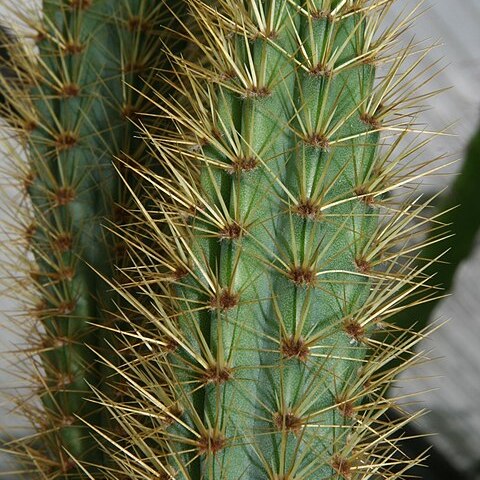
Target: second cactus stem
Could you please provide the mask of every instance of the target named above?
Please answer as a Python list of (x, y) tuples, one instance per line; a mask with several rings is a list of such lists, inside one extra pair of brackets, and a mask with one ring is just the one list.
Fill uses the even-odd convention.
[[(36, 31), (36, 52), (11, 44), (10, 68), (19, 78), (5, 77), (1, 83), (7, 102), (2, 109), (24, 147), (29, 166), (22, 165), (24, 185), (31, 205), (33, 223), (26, 228), (29, 248), (35, 259), (32, 273), (34, 294), (40, 302), (29, 312), (38, 318), (29, 335), (39, 402), (23, 404), (22, 408), (37, 430), (35, 435), (11, 443), (10, 448), (37, 478), (91, 478), (97, 465), (109, 465), (92, 429), (108, 423), (108, 417), (93, 397), (91, 387), (100, 388), (110, 394), (106, 379), (109, 374), (98, 362), (92, 350), (105, 348), (108, 335), (99, 325), (113, 326), (109, 313), (114, 303), (110, 289), (98, 274), (111, 278), (115, 275), (115, 266), (124, 264), (124, 243), (109, 233), (105, 227), (109, 221), (123, 222), (125, 211), (131, 200), (128, 190), (119, 180), (115, 167), (124, 172), (126, 163), (146, 164), (146, 143), (134, 137), (135, 127), (131, 121), (140, 113), (147, 113), (151, 106), (143, 97), (146, 92), (159, 87), (153, 70), (162, 66), (165, 56), (159, 52), (171, 14), (163, 3), (150, 0), (43, 0), (38, 18), (31, 12), (20, 19)], [(32, 341), (34, 332), (39, 336)]]
[[(405, 243), (423, 224), (422, 205), (397, 203), (384, 194), (419, 178), (409, 161), (424, 141), (413, 142), (400, 153), (396, 152), (410, 130), (414, 102), (419, 99), (408, 76), (416, 67), (402, 68), (409, 51), (395, 51), (395, 41), (407, 22), (380, 27), (392, 2), (359, 0), (263, 1), (220, 0), (215, 8), (199, 0), (186, 1), (200, 30), (190, 39), (201, 54), (197, 63), (171, 55), (178, 98), (162, 97), (155, 103), (175, 127), (152, 137), (158, 159), (169, 174), (163, 177), (145, 170), (140, 173), (150, 186), (151, 205), (138, 201), (137, 215), (143, 227), (133, 251), (143, 260), (127, 272), (140, 296), (132, 294), (128, 287), (117, 287), (132, 308), (127, 312), (146, 319), (126, 345), (129, 361), (116, 369), (129, 386), (130, 405), (109, 405), (123, 428), (130, 446), (115, 453), (120, 471), (145, 479), (153, 474), (177, 480), (224, 479), (312, 480), (341, 478), (395, 478), (389, 459), (395, 450), (396, 424), (377, 421), (391, 403), (382, 397), (395, 372), (385, 368), (391, 359), (409, 350), (416, 339), (387, 345), (375, 339), (374, 330), (388, 328), (388, 319), (405, 297), (426, 287), (421, 268), (415, 271), (408, 259), (420, 246)], [(406, 470), (410, 461), (395, 459), (395, 464)], [(381, 141), (381, 132), (389, 132), (387, 141)]]

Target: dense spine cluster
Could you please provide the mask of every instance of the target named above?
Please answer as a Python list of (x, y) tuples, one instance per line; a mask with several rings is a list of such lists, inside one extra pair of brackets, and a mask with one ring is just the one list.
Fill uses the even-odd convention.
[(164, 4), (151, 0), (43, 0), (40, 13), (28, 10), (18, 15), (35, 33), (34, 52), (29, 45), (10, 45), (10, 76), (4, 76), (1, 85), (7, 101), (1, 109), (24, 148), (28, 164), (19, 166), (31, 213), (27, 221), (25, 237), (34, 259), (30, 274), (35, 302), (29, 313), (36, 321), (27, 333), (40, 405), (30, 402), (22, 406), (37, 430), (35, 436), (11, 443), (11, 449), (28, 462), (38, 478), (83, 478), (93, 465), (108, 464), (88, 424), (98, 427), (105, 424), (107, 417), (98, 404), (92, 401), (92, 386), (106, 388), (108, 371), (96, 361), (94, 350), (105, 348), (106, 331), (98, 326), (112, 326), (113, 299), (111, 290), (98, 274), (112, 278), (115, 265), (124, 265), (125, 243), (105, 229), (109, 222), (126, 223), (125, 212), (132, 200), (116, 169), (128, 180), (125, 164), (146, 163), (146, 144), (134, 136), (136, 128), (133, 123), (139, 113), (147, 113), (151, 106), (143, 95), (156, 84), (154, 68), (160, 67), (166, 57), (160, 52), (165, 24), (169, 16)]
[(153, 102), (174, 125), (170, 130), (148, 133), (157, 157), (167, 174), (137, 168), (150, 197), (148, 204), (137, 198), (135, 242), (131, 242), (137, 266), (124, 272), (132, 283), (117, 289), (130, 305), (121, 312), (125, 318), (144, 318), (125, 340), (121, 368), (103, 358), (129, 384), (130, 400), (122, 405), (104, 401), (127, 435), (120, 439), (108, 436), (121, 473), (128, 478), (169, 478), (177, 480), (224, 479), (293, 480), (399, 478), (410, 462), (397, 457), (395, 434), (400, 425), (378, 420), (391, 404), (383, 396), (394, 375), (407, 364), (389, 370), (391, 359), (407, 353), (422, 334), (409, 339), (400, 333), (391, 345), (377, 337), (375, 331), (389, 331), (388, 318), (408, 304), (404, 299), (429, 292), (421, 266), (413, 268), (413, 259), (423, 242), (412, 241), (425, 228), (424, 204), (399, 203), (391, 194), (398, 186), (414, 185), (430, 162), (411, 164), (425, 140), (417, 138), (408, 142), (417, 103), (421, 100), (410, 77), (422, 58), (404, 67), (409, 52), (395, 50), (396, 40), (414, 12), (398, 25), (381, 26), (392, 1), (338, 0), (216, 2), (186, 1), (199, 30), (189, 39), (200, 53), (197, 63), (172, 54), (176, 98), (161, 96)]

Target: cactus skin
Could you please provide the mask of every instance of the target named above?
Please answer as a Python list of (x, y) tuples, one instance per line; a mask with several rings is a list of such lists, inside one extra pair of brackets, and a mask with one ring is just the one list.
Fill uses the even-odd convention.
[[(145, 319), (121, 354), (123, 367), (115, 367), (109, 357), (102, 357), (129, 384), (130, 406), (107, 404), (123, 428), (127, 447), (120, 451), (116, 439), (106, 433), (121, 474), (147, 480), (153, 475), (176, 480), (225, 479), (314, 480), (338, 478), (397, 478), (388, 465), (398, 425), (377, 421), (390, 404), (382, 395), (397, 371), (378, 372), (396, 356), (403, 356), (418, 339), (386, 345), (375, 340), (373, 330), (383, 325), (406, 296), (426, 286), (421, 272), (402, 259), (420, 247), (413, 245), (404, 250), (396, 248), (418, 227), (411, 224), (421, 217), (424, 206), (388, 204), (384, 194), (415, 179), (416, 171), (407, 161), (418, 149), (416, 144), (396, 156), (399, 141), (409, 130), (410, 84), (400, 70), (406, 52), (392, 54), (391, 66), (374, 87), (377, 63), (383, 60), (404, 24), (380, 30), (379, 23), (391, 2), (353, 0), (294, 2), (220, 0), (218, 10), (199, 0), (186, 1), (203, 34), (190, 39), (204, 57), (198, 64), (172, 56), (178, 100), (159, 97), (160, 115), (172, 119), (175, 127), (153, 138), (158, 159), (169, 174), (164, 177), (142, 170), (154, 207), (136, 201), (142, 232), (132, 250), (138, 267), (127, 272), (138, 295), (126, 287), (116, 287), (131, 306), (122, 315)], [(381, 131), (400, 133), (379, 152)], [(400, 114), (403, 99), (408, 113)]]
[(152, 0), (43, 0), (41, 17), (36, 24), (29, 15), (24, 20), (38, 32), (36, 43), (39, 53), (32, 58), (18, 49), (12, 50), (12, 68), (23, 74), (24, 87), (18, 89), (2, 80), (2, 86), (15, 109), (3, 109), (10, 123), (17, 128), (27, 152), (29, 171), (23, 179), (32, 207), (34, 226), (28, 226), (28, 242), (36, 264), (31, 275), (39, 302), (33, 311), (39, 320), (34, 330), (39, 337), (34, 359), (39, 384), (38, 395), (43, 406), (39, 411), (28, 404), (25, 409), (39, 431), (34, 437), (12, 443), (11, 449), (32, 463), (38, 478), (85, 478), (92, 465), (109, 464), (87, 424), (98, 427), (108, 421), (107, 415), (92, 399), (91, 387), (102, 387), (106, 392), (105, 377), (109, 373), (97, 361), (93, 350), (105, 348), (103, 337), (109, 335), (94, 324), (110, 325), (113, 297), (107, 284), (98, 275), (97, 271), (110, 279), (114, 274), (114, 265), (123, 263), (124, 245), (103, 228), (110, 220), (118, 221), (130, 200), (114, 168), (124, 169), (124, 163), (128, 158), (141, 164), (148, 158), (144, 142), (134, 138), (135, 128), (131, 120), (136, 113), (146, 113), (151, 106), (141, 95), (149, 88), (144, 81), (151, 79), (153, 87), (157, 84), (151, 70), (161, 66), (165, 57), (158, 54), (162, 39), (161, 29), (166, 20), (164, 5)]

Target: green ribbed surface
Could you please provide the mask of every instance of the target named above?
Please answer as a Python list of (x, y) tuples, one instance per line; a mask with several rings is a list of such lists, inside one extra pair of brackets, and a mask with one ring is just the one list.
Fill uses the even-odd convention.
[[(378, 137), (375, 119), (367, 114), (366, 103), (373, 91), (374, 67), (363, 59), (366, 19), (349, 4), (335, 10), (335, 5), (310, 4), (309, 12), (296, 9), (296, 2), (244, 2), (225, 16), (234, 19), (239, 31), (231, 34), (216, 28), (217, 16), (202, 5), (197, 10), (209, 16), (206, 49), (214, 70), (201, 75), (223, 81), (205, 87), (202, 105), (200, 92), (185, 108), (193, 114), (182, 129), (186, 139), (191, 131), (199, 145), (189, 151), (177, 145), (174, 134), (159, 140), (170, 144), (178, 171), (191, 163), (191, 177), (198, 167), (198, 185), (191, 190), (180, 180), (174, 180), (170, 201), (192, 197), (190, 211), (196, 212), (188, 223), (182, 223), (182, 207), (171, 216), (172, 237), (179, 234), (185, 243), (172, 247), (178, 272), (190, 271), (176, 280), (170, 294), (171, 316), (164, 328), (177, 343), (176, 351), (165, 356), (164, 374), (173, 412), (182, 414), (157, 437), (175, 479), (312, 479), (349, 478), (350, 461), (347, 438), (352, 435), (351, 417), (362, 391), (360, 370), (367, 350), (362, 341), (368, 329), (355, 317), (369, 297), (371, 260), (363, 256), (378, 225), (378, 209), (366, 194), (373, 174)], [(187, 94), (198, 88), (195, 67), (185, 67)], [(254, 34), (263, 13), (269, 27)], [(135, 435), (132, 446), (141, 441)]]

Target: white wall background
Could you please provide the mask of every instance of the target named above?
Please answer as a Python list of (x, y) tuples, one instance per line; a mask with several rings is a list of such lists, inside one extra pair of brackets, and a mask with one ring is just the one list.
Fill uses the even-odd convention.
[[(408, 377), (421, 376), (421, 379), (406, 382), (403, 388), (406, 392), (436, 388), (436, 391), (421, 396), (421, 403), (432, 411), (419, 423), (425, 431), (439, 433), (432, 440), (456, 465), (465, 470), (470, 470), (476, 462), (480, 461), (480, 236), (475, 254), (462, 267), (458, 273), (453, 296), (442, 302), (436, 312), (436, 316), (451, 319), (450, 323), (432, 336), (424, 347), (434, 349), (434, 355), (442, 358), (407, 375)], [(430, 85), (434, 88), (452, 88), (431, 101), (431, 109), (422, 115), (422, 120), (431, 130), (440, 129), (456, 121), (453, 130), (458, 136), (438, 138), (430, 147), (429, 156), (434, 157), (447, 151), (455, 158), (461, 158), (466, 143), (480, 120), (480, 0), (426, 0), (422, 9), (423, 13), (409, 33), (418, 40), (424, 39), (442, 44), (429, 55), (431, 59), (441, 59), (445, 68)], [(0, 391), (12, 385), (13, 380), (4, 356), (0, 363), (0, 367), (8, 370), (0, 372)], [(3, 329), (0, 334), (0, 350), (10, 349), (14, 337)], [(0, 425), (13, 427), (12, 418), (0, 402)], [(419, 2), (411, 0), (398, 0), (392, 14)], [(438, 189), (450, 180), (445, 177), (437, 177), (432, 181)], [(0, 311), (8, 310), (12, 306), (4, 299), (0, 299)], [(0, 0), (0, 19), (4, 19), (6, 0)], [(8, 162), (8, 158), (0, 158), (0, 162)]]
[[(471, 472), (480, 460), (480, 235), (474, 253), (461, 267), (457, 273), (452, 296), (443, 301), (434, 312), (435, 318), (450, 321), (421, 346), (426, 350), (434, 349), (430, 357), (437, 358), (432, 362), (407, 373), (403, 378), (419, 378), (405, 383), (402, 393), (433, 389), (428, 393), (419, 396), (419, 404), (432, 411), (418, 422), (423, 431), (437, 433), (431, 440), (458, 469)], [(437, 138), (430, 148), (431, 157), (448, 151), (455, 158), (461, 158), (466, 144), (471, 135), (480, 125), (480, 0), (426, 0), (425, 13), (418, 19), (411, 32), (416, 39), (425, 38), (442, 42), (441, 46), (431, 53), (431, 57), (441, 58), (445, 69), (432, 83), (433, 88), (452, 87), (448, 91), (433, 99), (431, 110), (423, 114), (424, 121), (431, 129), (439, 129), (454, 122), (453, 132), (458, 136)], [(439, 188), (450, 182), (452, 178), (438, 177), (434, 180)], [(400, 0), (395, 9), (411, 3)], [(461, 168), (460, 163), (451, 170)], [(480, 170), (477, 178), (480, 186)]]

